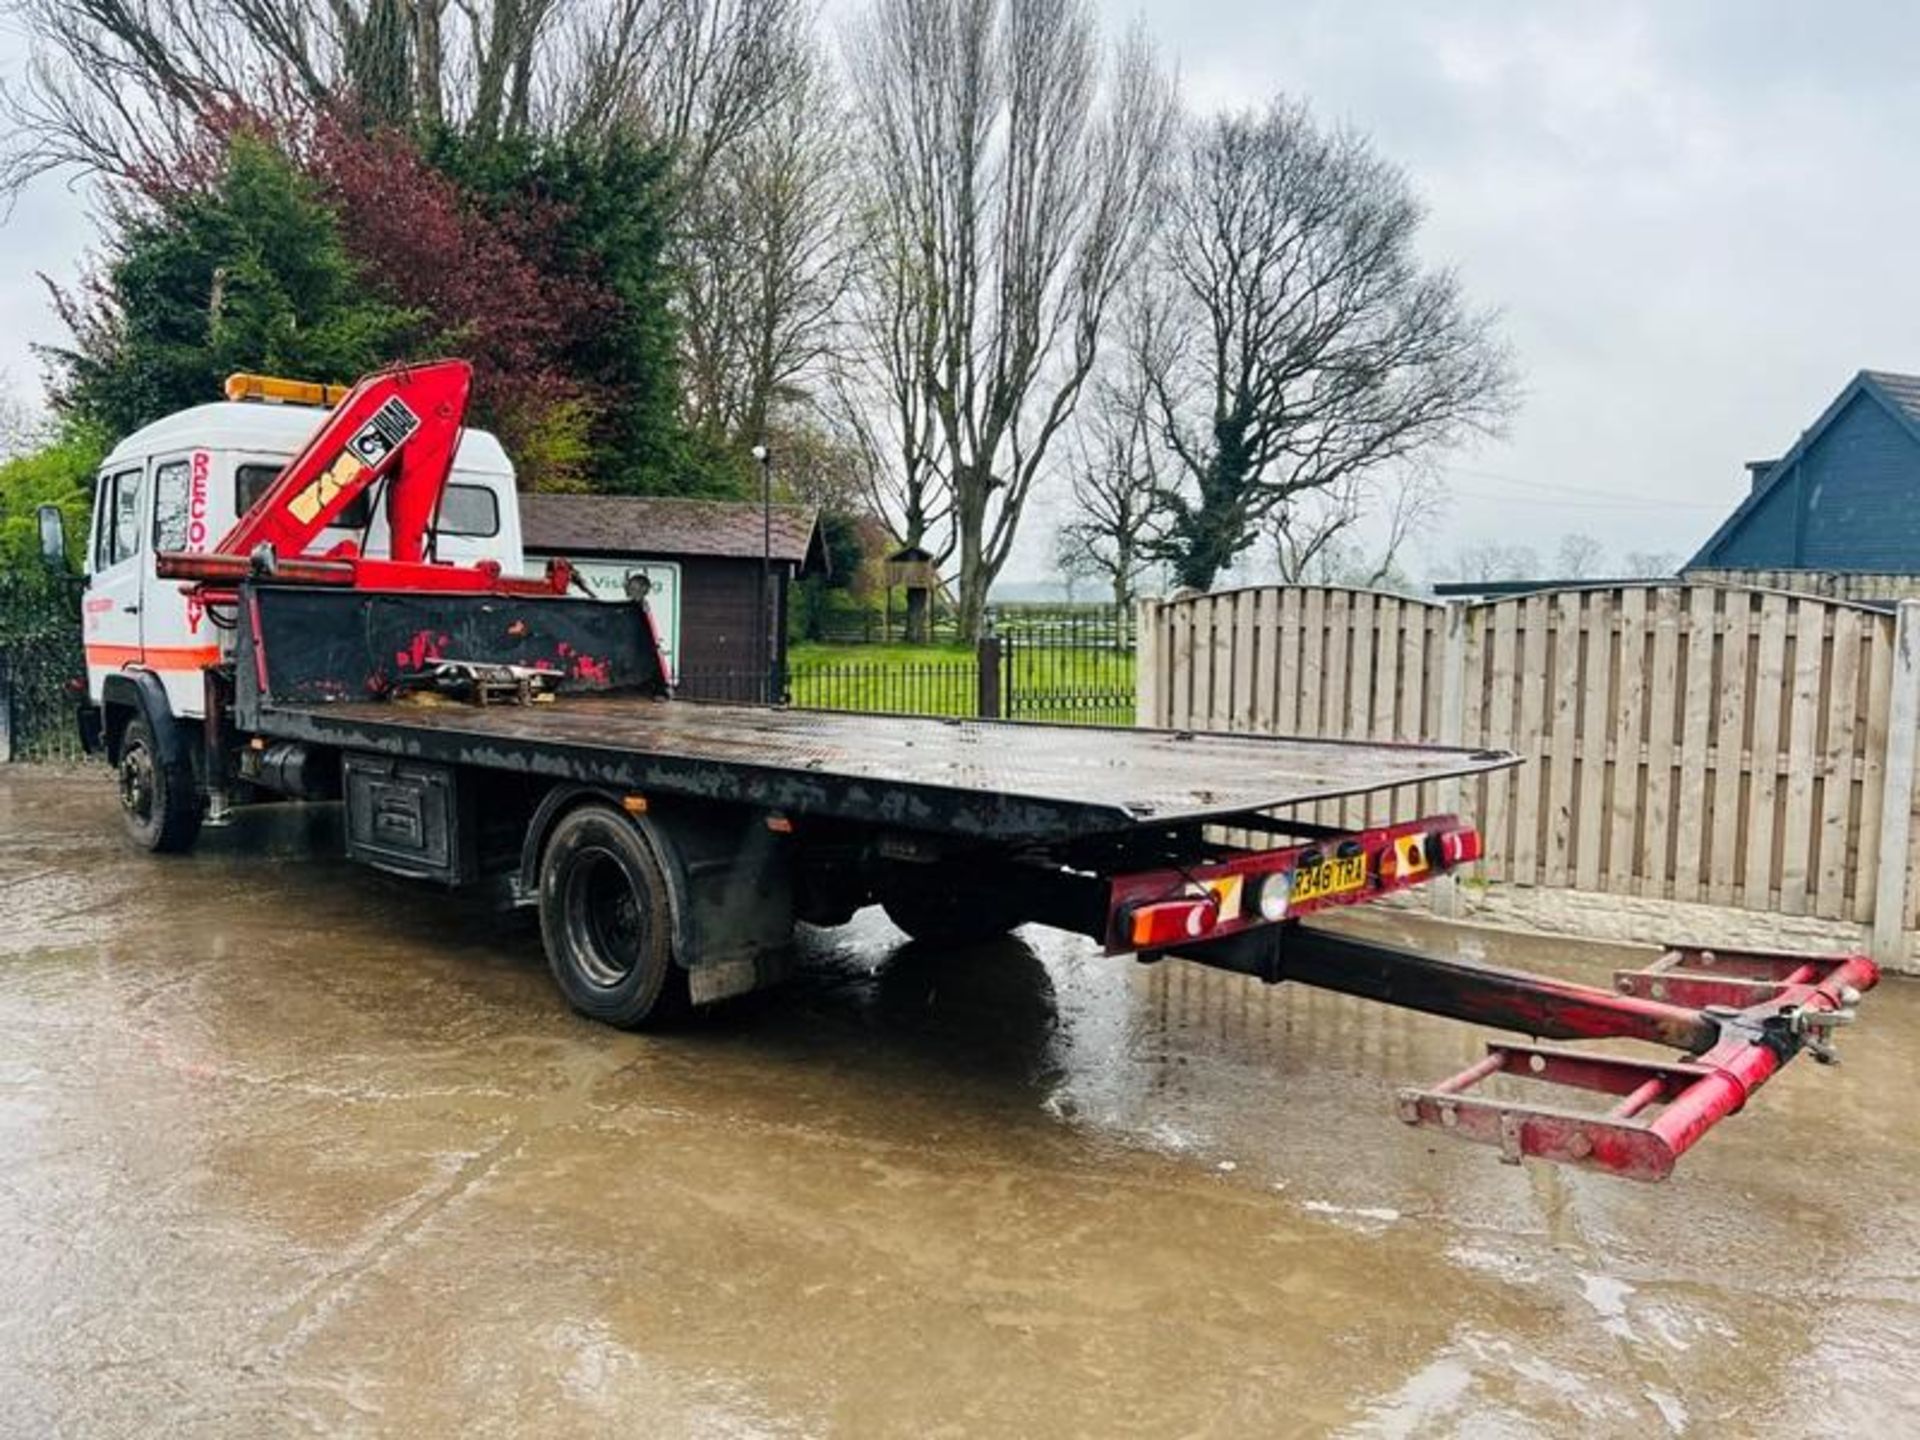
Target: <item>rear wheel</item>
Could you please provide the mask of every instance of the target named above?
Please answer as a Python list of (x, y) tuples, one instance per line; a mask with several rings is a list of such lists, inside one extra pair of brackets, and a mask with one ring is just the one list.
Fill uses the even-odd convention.
[(128, 721), (121, 741), (117, 778), (123, 818), (128, 834), (136, 844), (151, 852), (183, 852), (192, 847), (201, 824), (201, 809), (190, 768), (168, 764), (160, 753), (150, 723), (141, 715)]
[(938, 947), (961, 947), (981, 944), (1002, 937), (1029, 919), (1007, 895), (986, 887), (952, 883), (930, 874), (890, 884), (880, 896), (881, 904), (890, 921), (915, 941)]
[(674, 958), (671, 898), (665, 873), (651, 846), (626, 816), (605, 805), (587, 805), (568, 813), (554, 826), (541, 861), (539, 903), (543, 941), (552, 973), (571, 1006), (588, 1017), (625, 1029), (657, 1025), (683, 1014), (689, 1004), (686, 972)]

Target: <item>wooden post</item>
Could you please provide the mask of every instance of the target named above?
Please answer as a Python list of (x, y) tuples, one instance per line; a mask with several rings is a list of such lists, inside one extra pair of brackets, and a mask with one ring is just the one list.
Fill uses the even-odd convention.
[(1002, 640), (997, 636), (988, 633), (977, 642), (977, 716), (982, 719), (1002, 719), (1003, 708), (1001, 658)]
[[(1462, 599), (1447, 600), (1440, 665), (1439, 743), (1457, 746), (1464, 742), (1469, 601)], [(1459, 912), (1458, 880), (1450, 874), (1432, 885), (1432, 912), (1443, 918), (1456, 918)], [(1463, 798), (1463, 785), (1458, 777), (1440, 781), (1435, 792), (1442, 813), (1459, 813)]]
[(1160, 661), (1162, 641), (1158, 619), (1158, 601), (1142, 598), (1136, 602), (1136, 725), (1143, 727), (1158, 727), (1163, 723), (1160, 713)]
[(1908, 905), (1908, 862), (1913, 808), (1917, 733), (1920, 729), (1920, 601), (1903, 600), (1897, 609), (1880, 823), (1872, 944), (1872, 957), (1881, 964), (1904, 967), (1907, 960), (1905, 922)]

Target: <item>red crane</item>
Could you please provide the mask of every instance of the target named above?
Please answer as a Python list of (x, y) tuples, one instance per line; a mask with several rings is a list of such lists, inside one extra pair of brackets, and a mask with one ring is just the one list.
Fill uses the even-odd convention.
[[(250, 577), (364, 589), (479, 593), (556, 594), (567, 590), (572, 573), (563, 561), (552, 562), (543, 578), (529, 579), (504, 575), (495, 560), (460, 566), (432, 559), (432, 539), (439, 505), (449, 479), (471, 389), (472, 368), (463, 360), (440, 360), (379, 371), (360, 379), (331, 412), (301, 451), (213, 549), (203, 553), (163, 552), (155, 558), (160, 577), (198, 581), (209, 599), (229, 598), (231, 586)], [(383, 484), (390, 537), (388, 557), (363, 556), (353, 541), (341, 541), (320, 557), (308, 556), (309, 547), (356, 498)]]

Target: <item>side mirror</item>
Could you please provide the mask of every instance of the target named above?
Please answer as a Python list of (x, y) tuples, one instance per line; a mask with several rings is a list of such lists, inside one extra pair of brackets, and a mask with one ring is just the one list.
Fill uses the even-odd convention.
[(48, 566), (53, 568), (64, 569), (67, 561), (64, 516), (58, 505), (43, 504), (38, 507), (37, 513), (41, 554)]

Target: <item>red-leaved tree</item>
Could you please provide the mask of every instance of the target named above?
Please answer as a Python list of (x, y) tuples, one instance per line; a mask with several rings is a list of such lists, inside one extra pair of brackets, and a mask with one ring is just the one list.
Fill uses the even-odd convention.
[(319, 124), (299, 159), (338, 211), (347, 247), (385, 298), (422, 315), (419, 348), (468, 357), (475, 366), (475, 419), (497, 430), (520, 466), (523, 486), (532, 489), (583, 489), (588, 433), (603, 397), (564, 367), (565, 345), (616, 303), (589, 278), (542, 266), (554, 232), (566, 220), (562, 201), (527, 196), (505, 213), (484, 213), (473, 197), (427, 163), (410, 138), (392, 129), (367, 131), (330, 119)]

